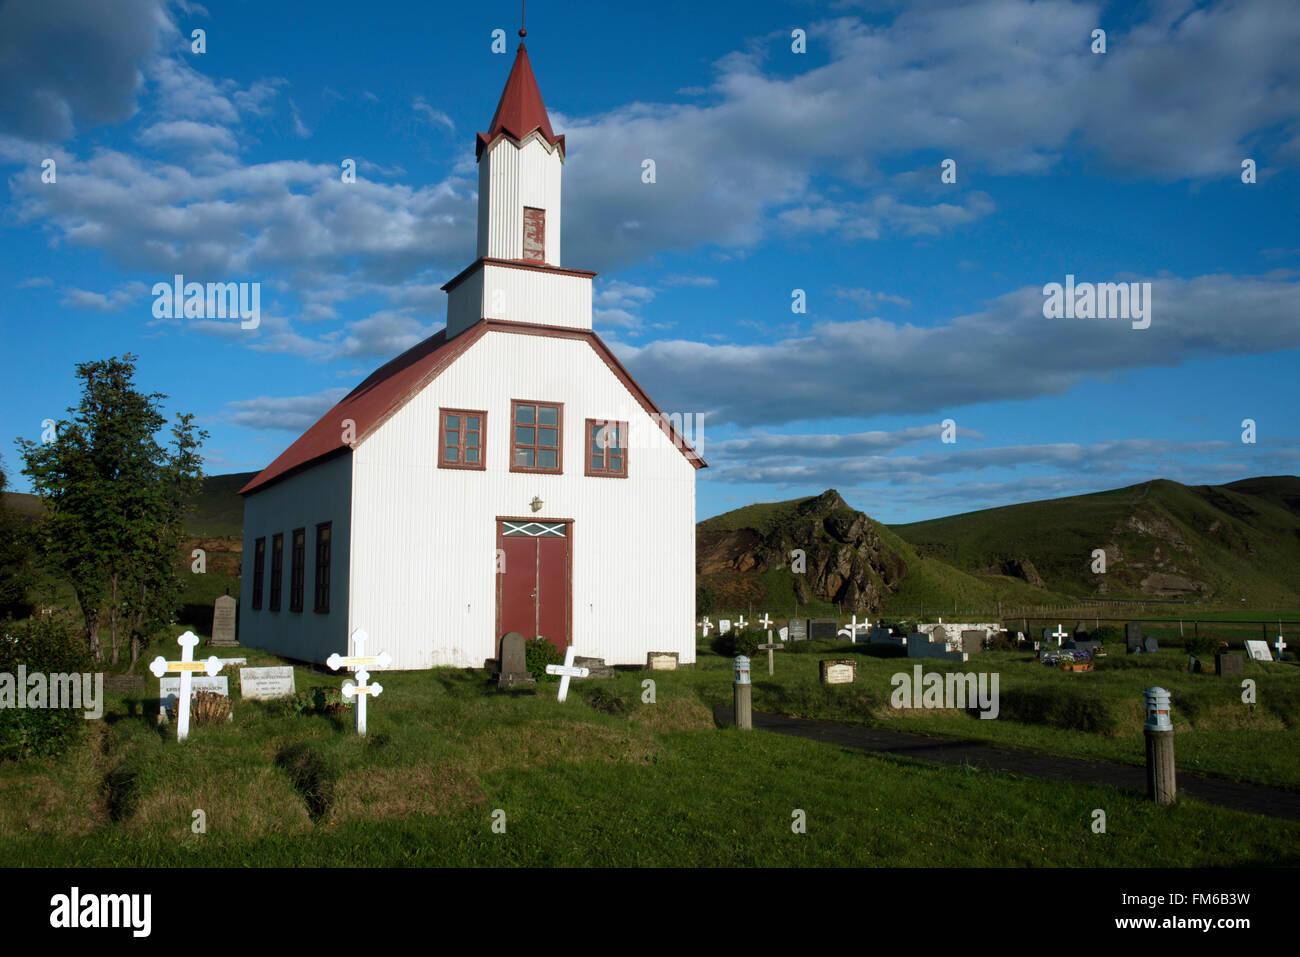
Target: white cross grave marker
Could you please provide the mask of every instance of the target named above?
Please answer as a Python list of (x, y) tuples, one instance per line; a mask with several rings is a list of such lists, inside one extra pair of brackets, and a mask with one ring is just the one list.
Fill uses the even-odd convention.
[(748, 623), (742, 614), (738, 619), (737, 624), (738, 628), (742, 630), (747, 627)]
[(856, 644), (856, 638), (859, 628), (869, 628), (869, 619), (860, 625), (857, 621), (855, 613), (850, 623), (846, 628), (838, 630), (837, 635), (846, 635), (852, 643)]
[(587, 677), (590, 671), (585, 667), (574, 667), (575, 647), (571, 645), (566, 649), (564, 665), (547, 665), (545, 671), (549, 674), (562, 676), (556, 701), (562, 702), (566, 701), (569, 684), (572, 677)]
[(707, 637), (713, 625), (708, 616), (705, 616), (702, 621), (698, 623), (702, 630), (702, 636)]
[(1277, 660), (1282, 661), (1282, 652), (1287, 646), (1284, 641), (1283, 636), (1279, 633), (1274, 645), (1277, 655)]
[(356, 697), (356, 715), (357, 733), (364, 736), (366, 732), (366, 701), (368, 696), (378, 696), (384, 688), (378, 682), (368, 684), (370, 673), (364, 669), (368, 666), (377, 666), (385, 669), (391, 662), (391, 656), (386, 652), (382, 652), (375, 656), (364, 656), (364, 646), (369, 637), (364, 630), (358, 629), (352, 633), (352, 641), (357, 654), (345, 658), (333, 652), (325, 662), (331, 670), (337, 670), (341, 667), (350, 667), (354, 669), (355, 682), (350, 678), (343, 681), (342, 694), (347, 700)]
[(1063, 640), (1068, 635), (1064, 631), (1062, 626), (1058, 622), (1058, 632), (1052, 633), (1052, 637), (1056, 637), (1058, 640), (1058, 648), (1062, 646)]
[(201, 642), (191, 631), (187, 631), (176, 639), (183, 650), (181, 661), (168, 661), (160, 655), (149, 666), (151, 672), (160, 679), (168, 672), (180, 672), (180, 688), (177, 709), (177, 739), (182, 742), (188, 738), (190, 711), (192, 673), (201, 671), (211, 677), (215, 677), (222, 667), (220, 660), (212, 656), (202, 662), (193, 660), (192, 651)]
[(772, 620), (765, 611), (763, 615), (759, 620), (759, 624), (765, 629), (770, 629), (772, 624)]

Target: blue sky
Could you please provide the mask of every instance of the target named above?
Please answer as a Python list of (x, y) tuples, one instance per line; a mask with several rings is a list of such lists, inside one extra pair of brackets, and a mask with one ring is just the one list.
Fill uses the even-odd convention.
[[(698, 515), (835, 488), (875, 518), (892, 523), (1163, 478), (1196, 484), (1299, 471), (1300, 233), (1300, 6), (1279, 2), (1113, 4), (990, 0), (967, 3), (530, 4), (528, 50), (556, 132), (566, 134), (564, 265), (597, 270), (595, 327), (665, 411), (706, 414)], [(514, 55), (517, 4), (181, 2), (177, 0), (5, 0), (0, 9), (0, 263), (3, 333), (0, 453), (15, 489), (27, 490), (13, 438), (37, 439), (41, 422), (76, 402), (75, 362), (138, 352), (139, 383), (206, 427), (208, 472), (259, 470), (370, 370), (443, 326), (446, 282), (474, 258), (475, 198), (474, 133), (487, 127)], [(262, 282), (261, 324), (154, 320), (150, 287), (178, 272), (193, 280)], [(1151, 327), (1113, 319), (1045, 319), (1042, 288), (1071, 274), (1080, 282), (1151, 282)], [(342, 159), (358, 161), (358, 183), (339, 183)], [(43, 159), (56, 160), (57, 183), (41, 183)], [(940, 182), (940, 163), (956, 160), (956, 183)], [(192, 29), (206, 30), (206, 53), (191, 52)], [(497, 27), (510, 38), (506, 55), (490, 50)], [(791, 312), (793, 289), (806, 291), (807, 313)], [(642, 183), (642, 159), (656, 160), (656, 182)], [(1257, 442), (1241, 442), (1244, 418), (1257, 422)], [(792, 51), (792, 30), (806, 30), (806, 53)], [(1257, 182), (1241, 182), (1245, 158), (1256, 161)], [(941, 441), (942, 420), (956, 422), (956, 443)], [(1090, 50), (1096, 28), (1106, 29), (1106, 53)]]

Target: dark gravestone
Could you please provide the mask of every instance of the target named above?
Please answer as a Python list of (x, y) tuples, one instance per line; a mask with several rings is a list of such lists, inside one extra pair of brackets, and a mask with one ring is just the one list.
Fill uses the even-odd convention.
[(498, 679), (498, 688), (505, 689), (534, 684), (534, 679), (528, 674), (526, 664), (526, 646), (524, 637), (516, 632), (510, 632), (502, 638), (500, 664)]
[(1073, 632), (1073, 637), (1075, 641), (1086, 640), (1088, 635), (1088, 630), (1083, 622), (1077, 622)]
[(833, 618), (817, 618), (809, 620), (809, 637), (814, 640), (836, 640), (838, 629), (838, 621)]
[(1220, 653), (1215, 656), (1217, 675), (1230, 677), (1243, 675), (1243, 655), (1239, 653)]
[(1143, 651), (1143, 644), (1142, 627), (1140, 622), (1128, 622), (1125, 626), (1125, 637), (1127, 650), (1128, 654), (1139, 653)]
[(809, 629), (809, 620), (804, 618), (795, 618), (788, 621), (788, 636), (791, 641), (799, 641), (808, 639)]
[(1159, 649), (1158, 642), (1156, 638), (1152, 636), (1148, 636), (1143, 639), (1143, 651), (1147, 653), (1156, 653)]
[(1188, 673), (1202, 673), (1202, 664), (1196, 656), (1189, 656), (1188, 658), (1187, 669)]
[(961, 639), (962, 651), (969, 653), (975, 653), (982, 650), (986, 636), (986, 632), (981, 630), (963, 630), (961, 634)]
[(1055, 645), (1057, 641), (1053, 634), (1054, 628), (1046, 627), (1041, 630), (1041, 643), (1040, 647), (1044, 648)]

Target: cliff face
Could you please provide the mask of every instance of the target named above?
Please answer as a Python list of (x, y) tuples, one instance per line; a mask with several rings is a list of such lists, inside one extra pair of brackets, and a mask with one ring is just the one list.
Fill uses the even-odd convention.
[[(903, 558), (884, 543), (866, 515), (849, 507), (834, 489), (820, 495), (796, 503), (792, 512), (770, 519), (764, 528), (743, 527), (724, 530), (698, 530), (697, 535), (697, 574), (703, 578), (782, 569), (793, 573), (793, 590), (799, 602), (806, 603), (814, 599), (842, 605), (845, 613), (875, 613), (908, 570)], [(802, 564), (791, 553), (798, 549), (804, 553)]]

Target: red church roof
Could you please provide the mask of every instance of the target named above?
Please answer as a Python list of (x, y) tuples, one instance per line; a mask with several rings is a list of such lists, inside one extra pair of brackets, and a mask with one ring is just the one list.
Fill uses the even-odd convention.
[[(585, 339), (649, 414), (659, 414), (659, 410), (594, 331), (489, 319), (482, 320), (448, 342), (443, 329), (378, 369), (339, 402), (260, 473), (239, 490), (242, 496), (251, 493), (354, 447), (398, 411), (488, 331)], [(708, 466), (666, 419), (660, 417), (660, 426), (696, 469)], [(352, 442), (344, 442), (345, 432)]]
[(494, 115), (488, 133), (478, 133), (476, 147), (476, 158), (481, 157), (483, 151), (498, 135), (505, 134), (518, 143), (536, 129), (551, 147), (558, 146), (564, 153), (564, 137), (554, 135), (527, 53), (525, 45), (521, 42), (511, 71)]

